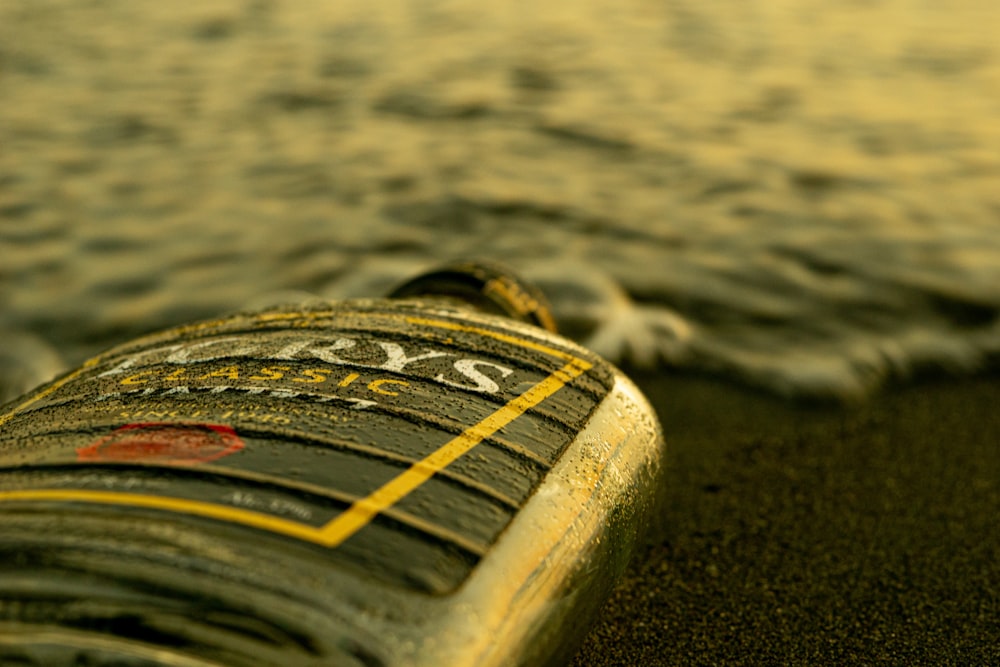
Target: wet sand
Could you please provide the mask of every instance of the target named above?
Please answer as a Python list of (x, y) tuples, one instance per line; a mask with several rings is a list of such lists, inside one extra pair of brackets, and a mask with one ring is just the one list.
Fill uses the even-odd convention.
[(816, 664), (982, 665), (1000, 662), (1000, 565), (996, 518), (1000, 513), (1000, 378), (991, 375), (976, 379), (929, 381), (884, 394), (866, 405), (847, 408), (795, 406), (707, 378), (676, 378), (666, 375), (637, 377), (661, 414), (672, 453), (662, 519), (603, 612), (572, 665), (592, 667), (709, 664)]

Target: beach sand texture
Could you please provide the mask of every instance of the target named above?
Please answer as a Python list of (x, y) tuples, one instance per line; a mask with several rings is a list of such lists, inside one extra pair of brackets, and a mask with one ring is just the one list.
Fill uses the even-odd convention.
[(548, 284), (563, 328), (632, 371), (661, 413), (672, 455), (662, 518), (574, 665), (761, 664), (987, 664), (999, 662), (1000, 423), (995, 363), (1000, 351), (1000, 5), (989, 0), (763, 1), (406, 2), (221, 0), (177, 4), (138, 0), (7, 0), (0, 7), (0, 397), (8, 397), (103, 349), (152, 330), (232, 310), (276, 293), (357, 297), (444, 259), (483, 256), (505, 261)]
[(999, 659), (1000, 565), (996, 517), (1000, 507), (1000, 384), (996, 377), (930, 382), (883, 394), (865, 405), (847, 409), (798, 408), (706, 378), (639, 377), (640, 384), (657, 406), (673, 447), (661, 523), (635, 561), (572, 665), (579, 667), (642, 665), (944, 665), (995, 664)]

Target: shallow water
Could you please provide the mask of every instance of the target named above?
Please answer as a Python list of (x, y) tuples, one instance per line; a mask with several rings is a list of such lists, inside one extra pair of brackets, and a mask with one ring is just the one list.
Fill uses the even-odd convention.
[(1000, 55), (995, 38), (1000, 6), (988, 0), (941, 4), (919, 0), (849, 1), (691, 1), (415, 2), (223, 1), (175, 4), (138, 0), (44, 0), (0, 3), (0, 318), (0, 398), (10, 396), (64, 367), (137, 333), (271, 299), (276, 294), (365, 295), (440, 260), (478, 255), (504, 260), (546, 286), (566, 331), (619, 362), (713, 371), (791, 396), (863, 397), (883, 383), (929, 369), (968, 374), (1000, 357)]

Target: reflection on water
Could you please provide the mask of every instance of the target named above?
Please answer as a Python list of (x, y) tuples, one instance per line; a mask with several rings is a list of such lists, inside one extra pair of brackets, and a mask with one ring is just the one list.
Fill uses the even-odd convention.
[[(191, 3), (48, 1), (0, 4), (0, 327), (51, 342), (69, 363), (142, 331), (225, 311), (280, 289), (348, 296), (447, 258), (485, 255), (507, 261), (544, 282), (568, 330), (616, 359), (715, 370), (790, 394), (861, 395), (889, 376), (928, 366), (965, 372), (1000, 354), (1000, 58), (994, 41), (1000, 6), (988, 0), (955, 3), (758, 0), (493, 2), (225, 1)], [(27, 347), (8, 344), (0, 354), (6, 391), (23, 381)]]

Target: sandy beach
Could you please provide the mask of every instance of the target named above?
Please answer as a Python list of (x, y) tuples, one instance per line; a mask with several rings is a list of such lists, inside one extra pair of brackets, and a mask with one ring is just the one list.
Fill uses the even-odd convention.
[(637, 377), (657, 406), (672, 450), (662, 521), (628, 572), (573, 664), (577, 667), (644, 665), (844, 665), (848, 664), (935, 665), (995, 664), (1000, 658), (1000, 574), (996, 518), (1000, 512), (1000, 386), (996, 375), (964, 380), (929, 381), (890, 392), (865, 405), (848, 408), (795, 406), (709, 378)]

